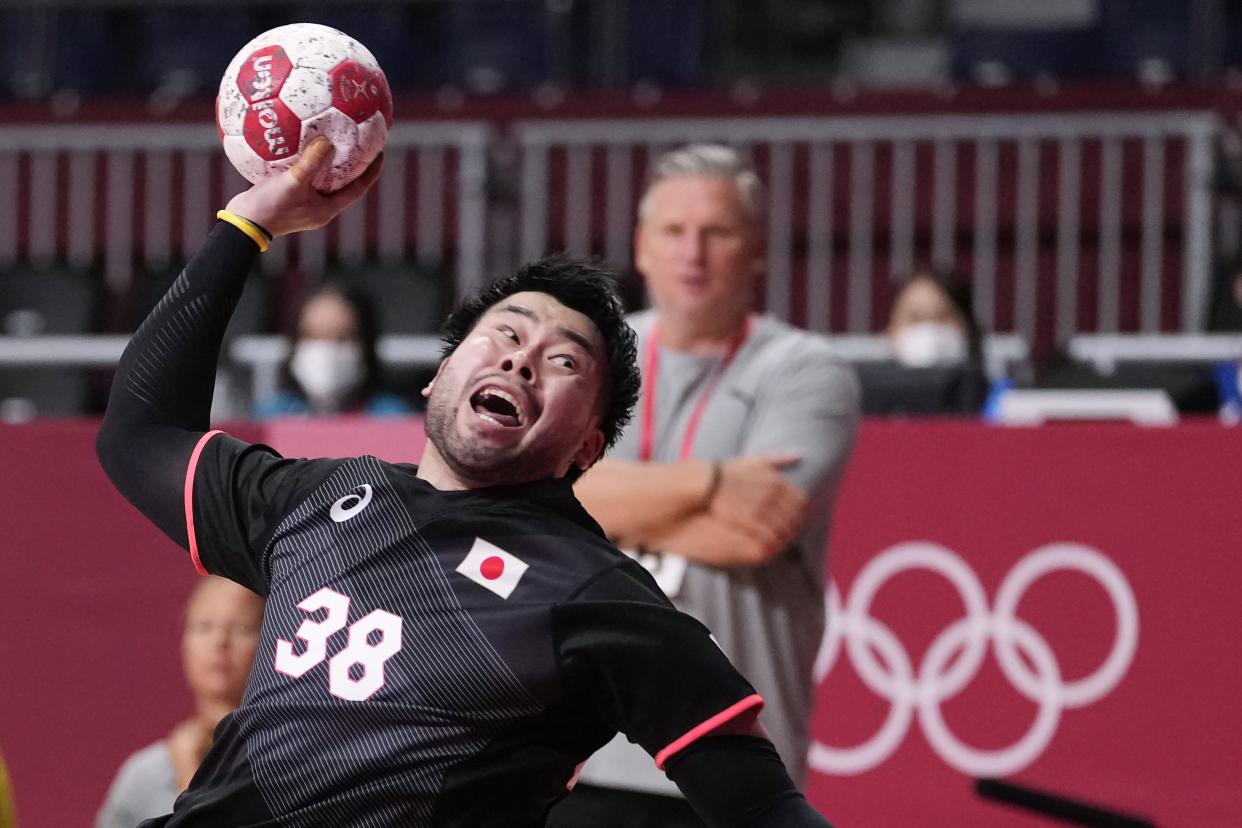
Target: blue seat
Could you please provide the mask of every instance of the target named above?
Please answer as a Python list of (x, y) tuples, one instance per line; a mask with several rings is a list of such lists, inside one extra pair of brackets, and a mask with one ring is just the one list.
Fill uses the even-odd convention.
[[(64, 268), (23, 268), (0, 274), (0, 335), (17, 337), (59, 334), (84, 334), (90, 331), (95, 318), (101, 293), (99, 283), (91, 273)], [(90, 389), (90, 373), (83, 369), (67, 369), (57, 366), (24, 366), (0, 368), (0, 419), (13, 421), (51, 415), (63, 416), (85, 413)]]
[(328, 277), (356, 284), (371, 297), (377, 312), (377, 328), (381, 335), (396, 334), (401, 335), (436, 334), (445, 312), (445, 292), (446, 278), (436, 270), (404, 263), (395, 265), (374, 264), (343, 268), (329, 272)]
[(63, 267), (40, 267), (24, 266), (0, 274), (0, 334), (12, 335), (65, 334), (84, 334), (90, 332), (95, 320), (101, 293), (99, 281), (90, 272)]
[(362, 43), (376, 58), (394, 92), (420, 88), (435, 88), (446, 82), (447, 77), (444, 67), (445, 44), (441, 35), (443, 12), (437, 3), (411, 6), (392, 4), (305, 4), (293, 7), (290, 20), (318, 23), (338, 29)]
[(497, 92), (533, 88), (548, 79), (549, 65), (548, 57), (549, 45), (547, 13), (543, 4), (519, 3), (494, 4), (469, 2), (449, 4), (445, 9), (443, 39), (451, 46), (445, 58), (448, 75), (451, 81), (476, 92)]
[(1043, 72), (1061, 80), (1096, 76), (1104, 70), (1103, 56), (1105, 40), (1103, 33), (1096, 28), (1053, 30), (970, 28), (952, 32), (952, 71), (955, 77), (966, 80), (974, 80), (977, 66), (986, 63), (995, 63), (1004, 66), (1016, 80), (1028, 80)]
[(627, 20), (626, 52), (627, 56), (627, 76), (630, 81), (652, 80), (668, 86), (688, 86), (704, 84), (708, 76), (706, 61), (709, 32), (709, 24), (704, 3), (699, 0), (631, 0)]
[(136, 75), (140, 91), (147, 92), (162, 88), (174, 88), (184, 94), (200, 93), (214, 95), (224, 71), (238, 50), (260, 32), (260, 26), (252, 12), (242, 5), (233, 5), (219, 9), (202, 7), (152, 8), (138, 13), (134, 35), (138, 41)]
[(37, 100), (57, 91), (70, 90), (85, 94), (99, 93), (112, 90), (126, 68), (115, 27), (115, 16), (106, 11), (97, 9), (60, 9), (43, 7), (0, 10), (0, 84), (14, 97)]
[(1213, 364), (1213, 376), (1215, 380), (1220, 401), (1222, 415), (1235, 422), (1242, 421), (1242, 379), (1239, 375), (1242, 367), (1238, 362), (1227, 361)]

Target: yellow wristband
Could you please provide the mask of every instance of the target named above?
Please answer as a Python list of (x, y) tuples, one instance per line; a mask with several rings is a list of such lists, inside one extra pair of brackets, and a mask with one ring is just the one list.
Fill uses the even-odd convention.
[(219, 210), (216, 215), (218, 219), (234, 226), (251, 238), (258, 246), (261, 252), (267, 252), (273, 237), (261, 226), (243, 217), (225, 210)]

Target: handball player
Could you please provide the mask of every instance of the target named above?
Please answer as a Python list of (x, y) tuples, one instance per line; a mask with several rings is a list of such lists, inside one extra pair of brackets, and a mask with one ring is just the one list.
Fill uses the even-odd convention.
[(170, 814), (143, 826), (541, 826), (551, 805), (568, 795), (580, 764), (619, 731), (644, 748), (710, 826), (826, 826), (794, 785), (758, 722), (763, 700), (729, 662), (700, 623), (674, 609), (645, 570), (615, 548), (573, 496), (572, 482), (601, 456), (628, 418), (639, 388), (634, 339), (606, 273), (562, 257), (538, 261), (491, 286), (453, 313), (444, 326), (444, 357), (428, 389), (427, 443), (419, 466), (372, 458), (295, 460), (208, 428), (208, 418), (221, 340), (250, 268), (272, 238), (325, 225), (376, 182), (380, 161), (344, 190), (323, 196), (308, 184), (332, 151), (327, 139), (316, 139), (294, 167), (233, 197), (206, 241), (132, 339), (121, 359), (97, 445), (101, 464), (122, 494), (189, 553), (196, 568), (234, 580), (267, 599), (256, 657), (240, 707), (221, 721), (204, 762)]

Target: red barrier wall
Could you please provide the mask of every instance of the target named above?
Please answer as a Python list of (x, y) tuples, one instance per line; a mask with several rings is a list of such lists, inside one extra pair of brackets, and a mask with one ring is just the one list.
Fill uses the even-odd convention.
[[(1236, 594), (1242, 579), (1242, 433), (1204, 422), (1165, 430), (1113, 425), (1058, 425), (1037, 429), (1005, 429), (969, 424), (869, 423), (864, 429), (838, 507), (830, 571), (846, 608), (834, 619), (844, 645), (820, 685), (812, 762), (854, 771), (849, 775), (815, 773), (808, 787), (813, 801), (841, 825), (1049, 825), (975, 799), (966, 773), (995, 775), (1148, 816), (1162, 826), (1242, 825), (1242, 721), (1236, 702), (1242, 683)], [(997, 659), (1007, 641), (1020, 662), (1015, 667)], [(966, 610), (959, 590), (983, 602), (975, 613)], [(978, 662), (965, 657), (962, 644), (977, 643)], [(1017, 599), (1014, 613), (1004, 612), (1002, 597)], [(877, 736), (891, 716), (891, 737)], [(1127, 634), (1133, 633), (1133, 651), (1125, 656)]]
[[(1204, 423), (1154, 430), (1117, 425), (1000, 429), (965, 423), (867, 423), (838, 504), (832, 559), (836, 631), (823, 649), (809, 796), (839, 825), (1047, 825), (973, 797), (971, 775), (998, 770), (1023, 782), (1148, 816), (1163, 826), (1242, 824), (1242, 720), (1235, 701), (1242, 679), (1238, 650), (1236, 585), (1242, 581), (1242, 457), (1238, 431)], [(0, 747), (10, 764), (22, 828), (87, 825), (123, 756), (162, 735), (188, 711), (177, 659), (180, 605), (194, 578), (186, 558), (113, 493), (93, 459), (91, 422), (64, 422), (0, 428)], [(404, 461), (420, 454), (422, 424), (345, 422), (232, 428), (239, 437), (265, 440), (288, 454), (373, 452)]]

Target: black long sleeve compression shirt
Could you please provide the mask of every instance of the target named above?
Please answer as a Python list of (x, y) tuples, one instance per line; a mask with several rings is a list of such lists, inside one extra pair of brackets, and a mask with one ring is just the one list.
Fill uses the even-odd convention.
[(256, 243), (232, 225), (219, 221), (204, 243), (132, 338), (119, 361), (96, 447), (102, 467), (120, 492), (163, 531), (181, 545), (188, 546), (183, 497), (184, 474), (195, 445), (208, 428), (218, 358), (227, 323), (243, 291), (245, 280), (259, 252)]

